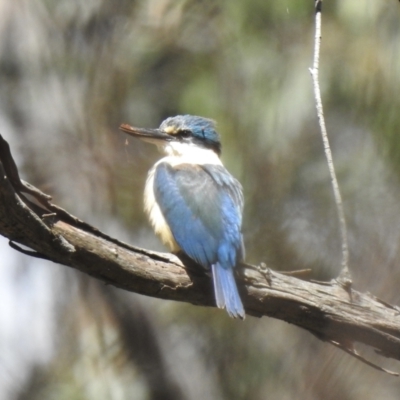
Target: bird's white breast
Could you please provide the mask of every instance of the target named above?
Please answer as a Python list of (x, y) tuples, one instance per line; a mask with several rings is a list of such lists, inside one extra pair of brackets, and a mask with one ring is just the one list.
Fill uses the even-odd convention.
[(151, 224), (156, 234), (161, 238), (162, 242), (168, 246), (172, 252), (176, 252), (180, 249), (174, 238), (170, 229), (156, 201), (154, 191), (154, 176), (158, 163), (149, 171), (145, 187), (144, 200), (144, 205), (145, 211), (149, 218)]

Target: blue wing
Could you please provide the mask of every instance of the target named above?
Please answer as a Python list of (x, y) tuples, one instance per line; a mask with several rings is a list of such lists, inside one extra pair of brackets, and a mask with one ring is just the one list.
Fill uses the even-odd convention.
[(224, 167), (213, 165), (203, 165), (181, 164), (174, 167), (167, 163), (160, 163), (157, 167), (154, 179), (154, 191), (156, 200), (166, 220), (177, 243), (186, 254), (205, 268), (212, 268), (215, 293), (218, 307), (227, 309), (228, 313), (233, 316), (244, 317), (244, 310), (237, 291), (233, 270), (239, 260), (244, 257), (243, 243), (241, 231), (243, 200), (242, 192), (240, 183), (228, 173)]

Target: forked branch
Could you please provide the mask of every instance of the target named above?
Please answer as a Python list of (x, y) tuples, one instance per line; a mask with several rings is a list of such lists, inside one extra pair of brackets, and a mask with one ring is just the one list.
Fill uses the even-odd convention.
[[(122, 289), (154, 297), (185, 302), (205, 306), (215, 306), (210, 277), (198, 273), (188, 259), (180, 259), (171, 254), (158, 253), (134, 247), (110, 237), (51, 203), (48, 196), (21, 180), (6, 141), (0, 135), (0, 234), (34, 251), (34, 255), (71, 267)], [(247, 314), (259, 317), (266, 316), (280, 319), (307, 330), (320, 339), (334, 344), (347, 352), (356, 354), (352, 346), (356, 342), (363, 343), (375, 349), (383, 356), (400, 360), (400, 317), (398, 309), (370, 295), (351, 290), (351, 294), (335, 281), (323, 283), (305, 281), (290, 275), (274, 272), (264, 266), (243, 265), (239, 268), (238, 285)], [(37, 199), (38, 203), (31, 202), (25, 196), (26, 191)]]

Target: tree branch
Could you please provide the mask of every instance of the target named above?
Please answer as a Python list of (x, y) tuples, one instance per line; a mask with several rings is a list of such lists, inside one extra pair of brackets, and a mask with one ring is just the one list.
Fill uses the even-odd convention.
[[(29, 185), (19, 180), (19, 175), (8, 167), (14, 163), (8, 145), (0, 135), (0, 234), (35, 251), (39, 255), (53, 261), (73, 268), (119, 288), (153, 297), (179, 301), (205, 306), (215, 306), (210, 276), (200, 273), (190, 260), (169, 254), (155, 252), (134, 247), (110, 237), (49, 202), (50, 197)], [(247, 314), (259, 317), (266, 316), (277, 318), (307, 330), (320, 339), (334, 344), (344, 350), (358, 355), (353, 348), (353, 342), (363, 343), (373, 348), (381, 355), (400, 360), (400, 318), (398, 309), (368, 294), (360, 293), (354, 290), (347, 291), (336, 281), (320, 283), (305, 281), (289, 275), (275, 272), (263, 266), (241, 265), (239, 269), (237, 280), (239, 289)], [(23, 193), (27, 191), (35, 198), (40, 198), (39, 204), (27, 199)]]

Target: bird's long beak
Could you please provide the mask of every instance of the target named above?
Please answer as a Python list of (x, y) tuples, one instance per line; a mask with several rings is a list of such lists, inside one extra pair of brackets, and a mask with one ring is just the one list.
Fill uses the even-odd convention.
[(159, 141), (169, 141), (173, 138), (168, 134), (158, 129), (153, 129), (141, 128), (133, 127), (127, 124), (121, 124), (119, 129), (128, 134), (134, 137), (137, 137), (147, 142), (156, 144), (161, 142)]

